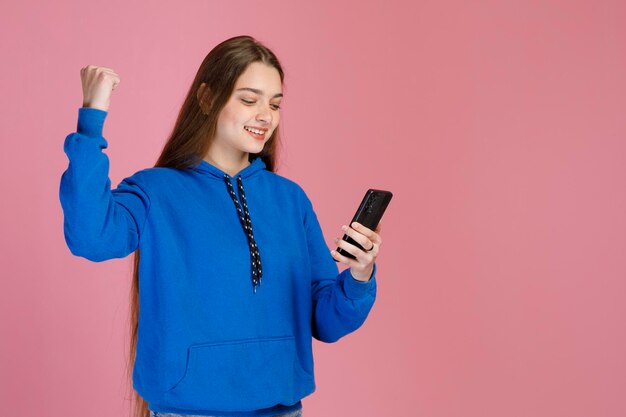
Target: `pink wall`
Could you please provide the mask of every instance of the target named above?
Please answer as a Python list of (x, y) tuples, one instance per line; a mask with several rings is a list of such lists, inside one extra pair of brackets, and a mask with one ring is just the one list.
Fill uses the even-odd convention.
[(153, 165), (198, 66), (207, 52), (219, 42), (237, 34), (251, 34), (275, 50), (287, 71), (282, 117), (285, 147), (279, 173), (299, 182), (311, 197), (330, 247), (367, 187), (389, 189), (396, 195), (382, 224), (383, 247), (378, 260), (378, 299), (364, 327), (334, 344), (314, 343), (318, 391), (303, 400), (305, 416), (551, 417), (626, 416), (626, 117), (626, 4), (622, 1), (443, 1), (215, 2), (14, 2), (3, 5), (0, 37), (3, 89), (0, 111), (2, 209), (0, 315), (0, 410), (9, 416), (123, 416), (127, 411), (125, 364), (131, 258), (95, 263), (72, 256), (64, 242), (58, 184), (68, 162), (62, 148), (64, 137), (74, 130), (82, 100), (79, 70), (88, 64), (112, 67), (121, 77), (105, 126), (113, 185), (138, 170)]

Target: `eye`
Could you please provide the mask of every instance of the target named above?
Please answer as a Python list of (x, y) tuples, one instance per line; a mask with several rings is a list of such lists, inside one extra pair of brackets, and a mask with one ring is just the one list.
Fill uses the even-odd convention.
[[(250, 106), (249, 105), (256, 103), (256, 101), (247, 100), (244, 98), (242, 98), (241, 101), (243, 101), (246, 105)], [(280, 108), (281, 107), (277, 104), (270, 104), (274, 110), (279, 110)]]

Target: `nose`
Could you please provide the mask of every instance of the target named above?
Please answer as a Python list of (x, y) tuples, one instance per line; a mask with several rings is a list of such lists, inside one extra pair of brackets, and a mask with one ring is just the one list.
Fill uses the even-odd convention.
[(256, 120), (264, 122), (262, 123), (270, 124), (272, 121), (272, 116), (271, 112), (269, 108), (262, 105), (257, 114)]

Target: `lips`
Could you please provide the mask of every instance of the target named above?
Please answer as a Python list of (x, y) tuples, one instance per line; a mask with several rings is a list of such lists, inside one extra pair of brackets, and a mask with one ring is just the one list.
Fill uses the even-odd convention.
[(244, 128), (246, 128), (253, 129), (258, 131), (265, 132), (269, 129), (268, 128), (252, 126), (244, 126)]
[(253, 132), (249, 130), (244, 128), (244, 130), (254, 138), (258, 140), (264, 140), (265, 138), (266, 131), (269, 129), (265, 128), (260, 128), (252, 127), (256, 130), (264, 132), (262, 134), (258, 134)]

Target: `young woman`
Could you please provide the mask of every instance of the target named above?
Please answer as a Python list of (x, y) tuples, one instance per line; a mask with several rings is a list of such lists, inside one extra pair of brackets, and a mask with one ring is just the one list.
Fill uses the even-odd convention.
[[(237, 36), (218, 44), (204, 59), (186, 97), (171, 134), (155, 166), (138, 171), (111, 190), (108, 156), (101, 151), (109, 145), (101, 134), (113, 90), (120, 84), (120, 78), (111, 68), (88, 66), (82, 69), (83, 105), (78, 111), (77, 131), (65, 137), (64, 148), (70, 163), (60, 182), (60, 199), (64, 213), (64, 236), (72, 254), (97, 262), (135, 253), (131, 310), (131, 337), (130, 357), (137, 416), (301, 416), (301, 399), (315, 391), (311, 338), (331, 343), (362, 326), (376, 297), (376, 258), (381, 247), (380, 226), (374, 231), (355, 223), (343, 230), (367, 251), (338, 238), (335, 243), (356, 257), (356, 261), (328, 249), (311, 202), (299, 184), (275, 173), (284, 72), (273, 52), (250, 36)], [(336, 262), (349, 266), (340, 274)]]

